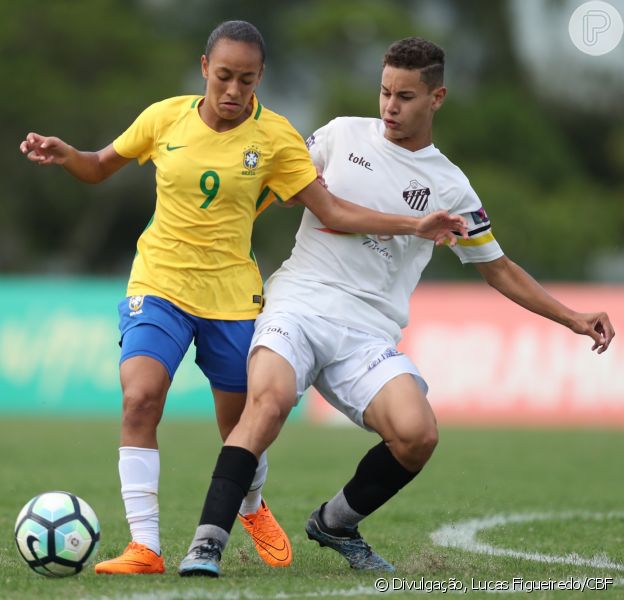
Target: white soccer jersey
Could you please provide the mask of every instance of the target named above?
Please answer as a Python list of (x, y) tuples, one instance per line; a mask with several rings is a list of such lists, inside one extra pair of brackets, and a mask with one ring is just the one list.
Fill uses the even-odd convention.
[[(306, 208), (291, 256), (267, 281), (265, 312), (285, 312), (321, 315), (358, 329), (398, 341), (401, 336), (400, 329), (407, 325), (410, 297), (432, 255), (434, 242), (413, 236), (396, 236), (388, 240), (380, 236), (340, 233), (327, 228)], [(490, 223), (478, 197), (464, 174), (433, 145), (414, 152), (405, 149), (385, 139), (383, 121), (370, 118), (340, 117), (334, 120), (310, 136), (307, 143), (314, 162), (321, 169), (329, 190), (336, 195), (375, 210), (418, 217), (442, 209), (464, 216), (468, 222), (469, 240), (460, 240), (453, 250), (462, 262), (487, 262), (503, 256), (503, 252), (492, 235)]]

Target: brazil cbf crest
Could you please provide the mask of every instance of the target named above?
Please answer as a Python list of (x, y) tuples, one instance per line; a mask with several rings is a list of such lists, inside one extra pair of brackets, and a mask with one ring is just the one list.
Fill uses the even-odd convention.
[(131, 296), (129, 299), (128, 304), (130, 311), (130, 316), (132, 316), (143, 313), (142, 308), (144, 300), (144, 295), (138, 296)]
[(258, 167), (261, 159), (261, 153), (259, 149), (254, 146), (250, 146), (243, 151), (243, 160), (242, 162), (244, 169), (242, 172), (243, 175), (254, 175), (255, 171)]

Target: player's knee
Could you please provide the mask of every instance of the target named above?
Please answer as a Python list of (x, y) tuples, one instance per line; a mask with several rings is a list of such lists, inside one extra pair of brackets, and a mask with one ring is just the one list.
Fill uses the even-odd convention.
[(124, 390), (123, 401), (123, 414), (122, 419), (125, 426), (133, 428), (157, 425), (162, 415), (163, 400), (161, 394), (145, 388), (136, 387)]
[(420, 439), (420, 447), (422, 452), (426, 455), (428, 459), (433, 453), (438, 444), (439, 438), (437, 427), (435, 424), (431, 424), (422, 433)]
[(293, 402), (287, 389), (281, 387), (275, 384), (248, 395), (247, 403), (255, 419), (270, 424), (282, 424), (286, 419), (292, 407)]
[(413, 471), (420, 470), (426, 463), (434, 452), (438, 442), (438, 433), (436, 425), (432, 422), (398, 432), (395, 442), (392, 446), (393, 453), (398, 461), (406, 468)]

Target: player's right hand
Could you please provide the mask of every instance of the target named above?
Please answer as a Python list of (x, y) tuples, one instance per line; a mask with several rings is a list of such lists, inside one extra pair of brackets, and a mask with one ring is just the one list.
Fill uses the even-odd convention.
[(569, 327), (576, 333), (590, 336), (594, 342), (592, 350), (600, 354), (607, 350), (615, 334), (614, 328), (606, 312), (600, 312), (598, 313), (578, 313), (577, 317)]
[(61, 165), (65, 163), (72, 147), (57, 137), (47, 137), (36, 133), (30, 132), (20, 144), (20, 150), (31, 161), (42, 165), (53, 164), (57, 164)]
[(436, 246), (447, 244), (455, 246), (457, 242), (457, 236), (467, 240), (468, 237), (466, 220), (460, 215), (452, 215), (444, 210), (438, 210), (417, 219), (417, 226), (416, 235), (423, 238), (433, 240)]

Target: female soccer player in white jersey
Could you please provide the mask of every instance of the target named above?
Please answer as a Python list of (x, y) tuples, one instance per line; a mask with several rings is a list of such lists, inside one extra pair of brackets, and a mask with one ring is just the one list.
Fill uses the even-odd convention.
[[(99, 183), (135, 158), (142, 164), (149, 159), (156, 165), (156, 209), (149, 226), (140, 237), (125, 299), (119, 303), (121, 342), (120, 377), (124, 395), (119, 462), (121, 489), (132, 539), (122, 556), (96, 564), (97, 574), (163, 573), (165, 564), (160, 550), (158, 492), (160, 466), (156, 433), (172, 378), (192, 340), (196, 340), (196, 362), (211, 382), (219, 430), (224, 440), (240, 416), (246, 397), (246, 359), (256, 317), (263, 302), (262, 280), (250, 246), (254, 218), (274, 200), (285, 201), (295, 196), (327, 225), (344, 231), (420, 235), (439, 241), (456, 239), (451, 230), (464, 229), (465, 220), (441, 212), (423, 219), (402, 215), (383, 215), (333, 197), (316, 180), (317, 174), (303, 141), (287, 120), (262, 106), (254, 93), (264, 70), (265, 45), (259, 30), (245, 21), (230, 21), (222, 24), (210, 34), (200, 67), (206, 82), (205, 96), (172, 97), (149, 106), (123, 134), (99, 152), (80, 152), (60, 139), (29, 132), (20, 150), (38, 164), (59, 164), (80, 181)], [(264, 561), (271, 566), (287, 566), (293, 557), (289, 540), (260, 496), (267, 471), (266, 457), (262, 454), (246, 498), (240, 504), (240, 518)]]
[[(266, 306), (258, 319), (250, 352), (247, 405), (219, 455), (196, 535), (179, 569), (180, 574), (219, 575), (219, 561), (240, 502), (252, 480), (258, 458), (276, 437), (289, 412), (306, 388), (313, 384), (327, 400), (359, 426), (377, 433), (381, 440), (361, 459), (352, 478), (335, 496), (312, 513), (305, 527), (308, 537), (339, 552), (354, 569), (394, 569), (365, 543), (358, 531), (359, 522), (381, 506), (419, 473), (433, 452), (438, 439), (435, 417), (426, 397), (427, 386), (416, 366), (395, 348), (402, 328), (407, 324), (409, 298), (432, 254), (432, 242), (414, 237), (345, 235), (323, 226), (314, 214), (306, 210), (290, 257), (266, 284)], [(443, 83), (444, 52), (434, 44), (417, 37), (394, 42), (385, 55), (380, 94), (381, 119), (337, 118), (308, 139), (308, 147), (330, 190), (376, 210), (422, 216), (440, 209), (462, 214), (468, 222), (468, 239), (459, 239), (454, 251), (463, 263), (473, 263), (489, 284), (519, 305), (592, 338), (599, 354), (607, 349), (614, 333), (606, 313), (580, 314), (553, 299), (536, 281), (504, 255), (492, 233), (488, 217), (465, 175), (432, 144), (432, 120), (447, 93)]]

